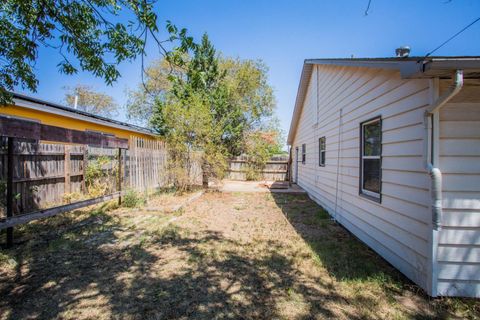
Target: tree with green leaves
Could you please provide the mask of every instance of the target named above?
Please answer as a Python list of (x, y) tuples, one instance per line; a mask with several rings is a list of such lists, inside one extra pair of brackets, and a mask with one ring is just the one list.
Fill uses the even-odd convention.
[[(47, 47), (56, 50), (61, 58), (58, 63), (59, 71), (66, 74), (73, 74), (81, 70), (87, 71), (98, 77), (102, 77), (109, 86), (119, 78), (118, 64), (124, 61), (131, 61), (139, 56), (143, 58), (147, 41), (152, 40), (158, 45), (159, 54), (168, 54), (158, 36), (157, 16), (154, 11), (155, 0), (71, 0), (67, 1), (45, 0), (2, 0), (0, 4), (0, 105), (13, 101), (11, 96), (8, 92), (19, 86), (35, 92), (39, 83), (34, 70), (40, 47)], [(186, 29), (179, 30), (168, 21), (166, 30), (170, 33), (169, 41), (180, 40), (179, 48), (186, 50), (193, 47), (193, 39), (186, 34)], [(121, 14), (133, 16), (127, 23), (119, 22)]]
[[(129, 99), (127, 105), (128, 118), (138, 123), (155, 127), (160, 134), (164, 134), (165, 129), (161, 118), (162, 113), (156, 112), (153, 122), (147, 120), (152, 118), (155, 109), (164, 102), (167, 95), (172, 94), (174, 83), (190, 83), (192, 90), (212, 93), (220, 103), (214, 104), (215, 108), (212, 112), (218, 116), (222, 116), (225, 128), (222, 143), (226, 145), (230, 154), (237, 155), (245, 151), (244, 140), (244, 133), (256, 130), (262, 130), (271, 121), (275, 105), (275, 100), (272, 89), (268, 82), (268, 69), (262, 61), (234, 59), (215, 54), (209, 57), (210, 61), (204, 58), (202, 62), (196, 61), (194, 65), (192, 55), (200, 56), (200, 52), (193, 51), (190, 56), (182, 53), (177, 58), (173, 55), (167, 58), (177, 61), (174, 65), (165, 59), (156, 61), (147, 68), (144, 84), (140, 84), (138, 88), (129, 92)], [(207, 80), (213, 83), (202, 83), (195, 74), (201, 74), (206, 77), (213, 72), (218, 73), (215, 85), (213, 79)], [(205, 73), (202, 69), (206, 70), (210, 73)], [(213, 92), (210, 88), (216, 88)]]
[(184, 73), (168, 76), (171, 86), (164, 99), (155, 99), (156, 103), (151, 121), (152, 126), (160, 134), (165, 136), (171, 153), (172, 166), (171, 170), (184, 172), (190, 170), (192, 159), (191, 155), (201, 153), (201, 163), (205, 184), (207, 176), (218, 177), (222, 175), (225, 164), (226, 149), (223, 141), (230, 133), (227, 127), (227, 121), (229, 117), (225, 109), (226, 89), (222, 82), (225, 74), (220, 71), (216, 52), (206, 33), (202, 38), (201, 43), (194, 48), (191, 58), (185, 59), (185, 55), (181, 52), (175, 51), (167, 57), (177, 65), (181, 65), (184, 69)]
[(133, 90), (128, 90), (128, 100), (126, 106), (127, 118), (132, 122), (146, 127), (150, 126), (150, 119), (152, 118), (155, 105), (160, 101), (164, 101), (167, 94), (172, 88), (171, 76), (182, 77), (185, 73), (184, 69), (169, 62), (166, 58), (162, 58), (151, 63), (145, 70), (143, 83), (139, 84), (137, 88)]
[(252, 132), (260, 130), (266, 126), (265, 121), (271, 118), (275, 104), (273, 92), (267, 81), (266, 70), (264, 63), (221, 58), (216, 51), (206, 35), (204, 35), (200, 44), (196, 46), (190, 56), (185, 59), (185, 55), (175, 51), (167, 58), (182, 66), (182, 71), (175, 74), (170, 74), (166, 77), (171, 84), (166, 88), (162, 88), (162, 94), (153, 98), (151, 125), (160, 134), (165, 136), (170, 149), (173, 153), (172, 159), (176, 168), (181, 167), (184, 173), (189, 167), (191, 152), (202, 152), (202, 169), (208, 177), (221, 177), (226, 164), (226, 158), (246, 152), (246, 138)]
[(229, 119), (229, 127), (232, 135), (229, 135), (225, 142), (229, 146), (228, 149), (232, 156), (248, 153), (246, 146), (246, 138), (250, 136), (254, 132), (269, 131), (275, 131), (274, 125), (279, 123), (274, 121), (274, 110), (276, 103), (272, 88), (268, 82), (268, 68), (262, 61), (246, 60), (227, 58), (220, 58), (220, 69), (225, 75), (223, 82), (226, 88), (227, 94), (227, 99), (226, 110), (233, 110), (234, 117)]
[(118, 115), (118, 106), (112, 97), (104, 93), (99, 92), (95, 91), (92, 87), (84, 85), (78, 85), (72, 88), (66, 88), (65, 100), (68, 106), (77, 108), (84, 111), (97, 115), (111, 118), (112, 117)]

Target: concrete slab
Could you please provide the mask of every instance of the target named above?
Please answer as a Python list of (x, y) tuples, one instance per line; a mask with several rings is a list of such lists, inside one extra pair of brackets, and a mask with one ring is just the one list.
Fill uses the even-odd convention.
[(285, 193), (289, 193), (302, 194), (306, 193), (302, 188), (294, 184), (291, 186), (288, 185), (288, 182), (282, 183), (271, 181), (245, 181), (223, 180), (220, 185), (217, 186), (220, 192), (258, 192)]

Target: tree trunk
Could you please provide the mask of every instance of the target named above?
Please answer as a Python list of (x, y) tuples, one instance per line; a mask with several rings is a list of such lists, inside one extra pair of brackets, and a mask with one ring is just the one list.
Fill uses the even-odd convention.
[(204, 160), (202, 163), (201, 169), (202, 167), (202, 185), (204, 189), (208, 189), (208, 167), (209, 167), (207, 163)]

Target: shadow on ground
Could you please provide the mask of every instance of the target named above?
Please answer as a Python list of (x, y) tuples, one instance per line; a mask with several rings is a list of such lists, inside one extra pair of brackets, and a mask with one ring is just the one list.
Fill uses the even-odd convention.
[[(250, 244), (257, 249), (261, 246), (261, 255), (250, 255), (244, 244), (224, 237), (220, 232), (204, 230), (193, 234), (176, 226), (168, 225), (153, 231), (141, 230), (100, 209), (92, 214), (78, 218), (71, 214), (57, 217), (19, 231), (16, 237), (21, 243), (13, 250), (4, 252), (4, 257), (11, 257), (15, 262), (14, 273), (0, 271), (0, 319), (12, 319), (38, 318), (43, 319), (65, 318), (82, 319), (86, 318), (143, 319), (273, 319), (287, 317), (278, 313), (280, 303), (302, 303), (304, 307), (297, 319), (310, 319), (313, 315), (330, 318), (335, 314), (325, 305), (325, 301), (346, 302), (331, 288), (320, 291), (313, 286), (301, 280), (291, 258), (279, 253), (282, 247), (274, 241)], [(172, 257), (163, 257), (162, 252), (178, 253), (178, 269), (163, 274), (164, 265), (172, 263)], [(329, 284), (322, 284), (323, 279), (314, 279), (315, 285), (329, 288)], [(347, 314), (350, 319), (359, 318), (352, 314)]]
[[(445, 319), (456, 318), (450, 311), (455, 309), (457, 304), (466, 308), (465, 318), (477, 318), (480, 305), (475, 299), (432, 299), (419, 287), (412, 282), (386, 261), (343, 227), (332, 220), (328, 213), (305, 195), (272, 194), (276, 203), (297, 233), (302, 237), (315, 254), (321, 264), (336, 281), (355, 288), (356, 284), (368, 291), (372, 286), (377, 287), (380, 293), (393, 303), (405, 304), (402, 312), (405, 318), (414, 319)], [(359, 298), (365, 305), (375, 307), (375, 300), (373, 296), (370, 301)]]
[[(139, 215), (134, 208), (121, 214), (106, 212), (106, 206), (92, 213), (76, 215), (71, 213), (26, 226), (16, 236), (22, 243), (11, 250), (1, 252), (4, 265), (10, 263), (10, 268), (0, 268), (0, 319), (11, 320), (30, 318), (54, 319), (296, 319), (335, 318), (353, 319), (374, 318), (379, 319), (389, 314), (373, 295), (361, 291), (369, 285), (395, 303), (395, 299), (414, 287), (389, 265), (340, 227), (331, 222), (325, 212), (305, 196), (283, 194), (245, 195), (244, 207), (233, 208), (239, 196), (207, 195), (202, 211), (187, 217), (186, 222), (171, 223), (175, 218), (152, 214)], [(283, 229), (274, 237), (264, 233), (273, 228), (291, 228), (277, 209), (282, 210), (288, 221), (314, 252), (314, 257), (304, 245), (298, 246), (299, 240), (294, 232), (292, 243), (281, 239)], [(207, 226), (212, 218), (222, 214), (237, 219), (228, 226), (230, 233)], [(406, 318), (445, 318), (446, 314), (439, 311), (433, 314), (412, 311), (406, 314)], [(240, 228), (258, 229), (253, 238), (246, 241), (232, 235)], [(228, 212), (220, 212), (218, 208), (219, 200), (231, 207)], [(261, 218), (270, 214), (276, 221), (271, 225)], [(345, 291), (350, 285), (356, 292), (350, 293)]]

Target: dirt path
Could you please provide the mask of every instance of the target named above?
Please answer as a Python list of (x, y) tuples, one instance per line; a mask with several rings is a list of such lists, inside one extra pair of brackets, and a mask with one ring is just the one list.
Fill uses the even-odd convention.
[(329, 219), (328, 215), (304, 195), (257, 193), (207, 193), (179, 212), (169, 214), (138, 209), (119, 209), (107, 212), (105, 207), (92, 212), (72, 213), (30, 225), (19, 233), (25, 238), (23, 244), (10, 251), (2, 251), (0, 263), (0, 319), (54, 318), (69, 319), (321, 319), (325, 318), (358, 319), (444, 318), (451, 312), (457, 312), (457, 316), (474, 318), (480, 307), (476, 301), (447, 299), (430, 301), (388, 264)]

